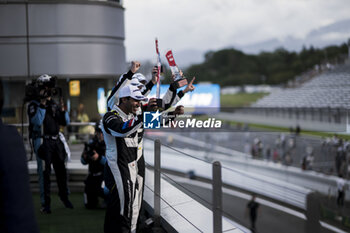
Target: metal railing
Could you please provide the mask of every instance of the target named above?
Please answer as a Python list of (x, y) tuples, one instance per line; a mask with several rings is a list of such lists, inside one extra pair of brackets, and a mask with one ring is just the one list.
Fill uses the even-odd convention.
[[(255, 193), (283, 202), (301, 209), (305, 209), (305, 197), (311, 190), (274, 178), (266, 176), (262, 176), (259, 174), (254, 174), (253, 170), (246, 170), (247, 166), (249, 166), (249, 161), (247, 161), (243, 158), (241, 159), (223, 155), (215, 152), (216, 157), (225, 165), (222, 166), (223, 182), (227, 185), (240, 189), (246, 190), (249, 192)], [(192, 150), (186, 149), (186, 153), (179, 149), (173, 148), (167, 145), (162, 144), (165, 148), (162, 156), (165, 157), (162, 167), (169, 170), (185, 173), (192, 170), (197, 176), (212, 180), (209, 169), (207, 165), (213, 162), (213, 158), (207, 159), (204, 152), (196, 150)], [(188, 163), (183, 163), (187, 157), (198, 161), (202, 161), (202, 163), (190, 163), (188, 159)], [(149, 152), (151, 151), (150, 144), (146, 142), (145, 149)], [(242, 166), (239, 168), (235, 168), (238, 166), (231, 166), (231, 160), (234, 164), (236, 162)], [(270, 169), (268, 165), (265, 169)], [(196, 153), (196, 156), (191, 155)]]
[(154, 208), (154, 215), (155, 227), (158, 228), (160, 227), (160, 209), (161, 205), (160, 204), (161, 194), (160, 190), (161, 190), (160, 184), (161, 186), (160, 178), (161, 180), (161, 170), (160, 172), (161, 166), (161, 162), (160, 158), (161, 148), (160, 141), (158, 140), (155, 141), (154, 160)]
[[(244, 172), (227, 166), (227, 164), (223, 166), (218, 161), (210, 162), (200, 157), (189, 154), (161, 143), (159, 139), (154, 140), (154, 155), (153, 159), (154, 177), (154, 188), (152, 191), (154, 194), (154, 220), (156, 228), (160, 226), (161, 212), (161, 201), (165, 202), (169, 207), (174, 209), (178, 214), (200, 232), (203, 232), (200, 226), (197, 226), (188, 219), (181, 213), (171, 206), (171, 202), (167, 202), (162, 196), (160, 182), (162, 177), (189, 193), (191, 197), (196, 199), (205, 204), (212, 211), (213, 229), (213, 233), (223, 232), (223, 216), (229, 217), (238, 225), (242, 225), (239, 220), (230, 213), (225, 211), (222, 198), (222, 186), (223, 182), (227, 185), (245, 189), (243, 183), (253, 186), (259, 183), (256, 187), (255, 191), (246, 189), (246, 191), (260, 194), (257, 189), (267, 189), (262, 186), (267, 186), (268, 191), (275, 196), (285, 196), (281, 199), (275, 199), (298, 207), (307, 213), (316, 211), (309, 203), (310, 196), (314, 192), (299, 187), (281, 182), (276, 183), (277, 179), (268, 179), (268, 177), (264, 177), (248, 174)], [(179, 154), (174, 156), (179, 158), (183, 164), (190, 163), (184, 158), (191, 158), (198, 162), (196, 166), (200, 168), (199, 161), (212, 166), (212, 175), (207, 171), (205, 173), (198, 171), (198, 177), (210, 179), (212, 183), (212, 199), (210, 203), (198, 194), (192, 191), (187, 188), (174, 178), (167, 174), (171, 168), (167, 165), (161, 166), (161, 146), (167, 148), (162, 151), (162, 155), (167, 157), (162, 160), (167, 161), (171, 160), (169, 150), (173, 150)], [(183, 166), (180, 170), (177, 163), (170, 162), (175, 170), (183, 173), (189, 167)], [(237, 175), (241, 176), (237, 179), (234, 179), (228, 182), (232, 177)], [(318, 227), (319, 223), (317, 220), (317, 224), (311, 224), (311, 227)], [(308, 224), (313, 223), (310, 219), (307, 219)], [(153, 165), (145, 163), (149, 166)]]
[[(212, 181), (213, 190), (212, 193), (212, 208), (211, 208), (213, 215), (213, 232), (216, 233), (222, 232), (223, 227), (222, 226), (223, 209), (222, 208), (222, 189), (221, 170), (221, 166), (220, 162), (216, 161), (212, 163), (213, 178)], [(160, 228), (161, 210), (161, 199), (162, 201), (161, 192), (161, 144), (159, 139), (154, 140), (154, 192), (154, 218), (155, 228)], [(163, 174), (166, 178), (172, 180), (173, 182), (178, 183), (175, 180), (164, 174)], [(199, 231), (202, 231), (195, 226)]]

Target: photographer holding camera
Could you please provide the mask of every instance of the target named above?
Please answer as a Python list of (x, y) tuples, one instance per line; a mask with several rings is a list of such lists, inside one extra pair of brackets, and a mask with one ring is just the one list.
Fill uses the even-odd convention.
[(81, 163), (84, 165), (89, 165), (88, 169), (89, 171), (88, 175), (85, 181), (84, 180), (85, 185), (84, 194), (84, 203), (86, 208), (90, 209), (97, 208), (98, 202), (98, 197), (105, 199), (104, 190), (102, 186), (104, 176), (103, 174), (105, 162), (107, 161), (105, 156), (106, 146), (104, 140), (103, 134), (99, 123), (96, 123), (95, 134), (94, 138), (89, 141), (89, 143), (85, 143), (85, 147), (83, 152), (81, 156)]
[[(44, 187), (43, 168), (43, 164), (42, 160), (38, 155), (38, 150), (41, 144), (42, 132), (42, 126), (46, 111), (44, 101), (45, 103), (45, 99), (40, 99), (40, 93), (43, 98), (45, 90), (43, 81), (42, 76), (40, 76), (35, 83), (36, 86), (31, 86), (33, 91), (29, 93), (32, 94), (28, 99), (30, 102), (28, 106), (27, 112), (29, 119), (29, 136), (36, 156), (37, 166), (38, 180), (40, 193), (40, 197), (41, 207), (44, 208), (45, 201), (44, 196)], [(28, 96), (28, 90), (25, 95)]]
[[(58, 93), (59, 89), (55, 87), (56, 82), (55, 78), (45, 74), (40, 76), (32, 85), (28, 85), (26, 89), (26, 99), (33, 99), (29, 105), (28, 111), (32, 132), (33, 143), (38, 157), (45, 161), (45, 169), (43, 172), (43, 186), (44, 202), (41, 211), (48, 214), (51, 213), (50, 183), (51, 165), (52, 164), (55, 171), (59, 192), (59, 196), (66, 208), (73, 208), (72, 203), (68, 200), (67, 173), (65, 163), (67, 155), (64, 145), (60, 138), (59, 133), (60, 125), (64, 126), (69, 123), (69, 118), (68, 114), (64, 109), (63, 101), (61, 97), (59, 106), (53, 99), (52, 96)], [(43, 125), (43, 143), (38, 149), (39, 140), (41, 136), (41, 127)]]

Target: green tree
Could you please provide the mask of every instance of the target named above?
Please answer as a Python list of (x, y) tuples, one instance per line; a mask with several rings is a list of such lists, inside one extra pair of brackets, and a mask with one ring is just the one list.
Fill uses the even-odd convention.
[(189, 77), (196, 76), (198, 81), (208, 81), (213, 83), (217, 83), (223, 86), (266, 83), (269, 84), (281, 84), (285, 83), (302, 73), (313, 68), (317, 64), (321, 64), (327, 62), (338, 62), (339, 57), (344, 57), (347, 52), (347, 46), (345, 43), (340, 46), (330, 46), (323, 49), (318, 49), (311, 46), (308, 49), (305, 45), (299, 53), (289, 51), (283, 48), (279, 48), (272, 52), (263, 52), (257, 55), (249, 55), (233, 48), (216, 51), (210, 51), (205, 54), (205, 61), (201, 64), (197, 64), (189, 67), (184, 73)]

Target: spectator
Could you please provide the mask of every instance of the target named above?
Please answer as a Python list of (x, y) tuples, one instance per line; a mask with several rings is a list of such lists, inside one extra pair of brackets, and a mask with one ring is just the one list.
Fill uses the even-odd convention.
[[(79, 126), (68, 125), (70, 126), (67, 127), (70, 134), (70, 136), (69, 140), (71, 141), (75, 141), (77, 139), (76, 137), (79, 130)], [(78, 122), (77, 117), (77, 112), (78, 112), (76, 108), (72, 108), (70, 112), (70, 121), (73, 122)]]
[(289, 148), (290, 149), (297, 147), (296, 146), (295, 139), (293, 138), (289, 138), (288, 142)]
[(283, 150), (285, 149), (286, 141), (285, 133), (281, 133), (280, 135), (280, 139), (281, 147)]
[(253, 157), (254, 158), (259, 157), (261, 153), (262, 147), (261, 148), (261, 143), (260, 139), (256, 137), (254, 140), (254, 142), (251, 149), (251, 153)]
[[(0, 159), (0, 232), (15, 233), (39, 233), (35, 218), (31, 192), (30, 191), (26, 152), (21, 138), (15, 128), (11, 126), (4, 125), (0, 118), (0, 147), (1, 145)], [(3, 90), (1, 80), (0, 83), (0, 115), (3, 105)]]
[(88, 165), (89, 172), (87, 177), (85, 181), (84, 180), (85, 185), (84, 192), (84, 201), (85, 207), (90, 209), (98, 207), (98, 197), (105, 199), (105, 195), (104, 190), (102, 186), (104, 175), (103, 176), (104, 166), (106, 162), (105, 153), (106, 148), (103, 136), (103, 134), (98, 121), (95, 128), (95, 134), (94, 138), (90, 140), (88, 144), (85, 144), (85, 147), (81, 157), (81, 163), (84, 165)]
[(256, 232), (256, 222), (258, 214), (259, 207), (259, 203), (255, 202), (256, 196), (255, 194), (252, 194), (252, 198), (251, 198), (250, 202), (248, 202), (246, 210), (246, 216), (248, 211), (251, 223), (251, 230), (253, 233)]
[(306, 149), (306, 155), (307, 153), (306, 160), (306, 169), (308, 170), (312, 170), (313, 168), (314, 157), (313, 152), (313, 148), (311, 146), (307, 146)]
[(337, 180), (337, 192), (338, 190), (337, 204), (339, 207), (343, 207), (344, 203), (345, 191), (345, 180), (343, 178), (342, 174), (339, 174), (339, 176)]
[(342, 139), (339, 139), (337, 144), (337, 148), (335, 160), (336, 171), (338, 175), (342, 173), (341, 170), (342, 165), (345, 161), (345, 153), (343, 145), (343, 143)]
[(276, 147), (280, 147), (281, 140), (280, 137), (277, 137), (275, 140), (275, 145)]
[(301, 162), (301, 168), (302, 170), (306, 170), (307, 168), (307, 157), (308, 156), (304, 155)]
[(264, 146), (262, 142), (260, 140), (257, 146), (258, 150), (257, 154), (258, 158), (262, 158), (263, 154)]
[(278, 154), (278, 150), (279, 149), (275, 148), (273, 150), (273, 160), (274, 162), (278, 162), (280, 159), (279, 152)]
[(268, 145), (265, 152), (265, 158), (268, 160), (272, 159), (271, 158), (271, 149), (269, 145)]
[(313, 168), (314, 157), (313, 153), (311, 153), (307, 155), (306, 158), (306, 169), (308, 170), (312, 170)]
[(85, 112), (84, 108), (84, 104), (80, 103), (78, 108), (77, 119), (80, 122), (89, 122), (89, 118), (87, 114)]
[[(78, 108), (77, 121), (83, 123), (88, 123), (90, 120), (87, 114), (84, 109), (84, 104), (80, 103)], [(79, 129), (79, 134), (84, 135), (90, 135), (94, 134), (94, 127), (90, 125), (84, 125), (86, 126), (81, 126)]]
[(285, 165), (289, 166), (293, 164), (293, 160), (289, 152), (287, 152), (285, 156)]

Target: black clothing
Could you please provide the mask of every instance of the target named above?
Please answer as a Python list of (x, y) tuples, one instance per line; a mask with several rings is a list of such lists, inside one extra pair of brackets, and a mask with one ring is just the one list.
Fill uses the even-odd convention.
[(120, 89), (124, 86), (128, 84), (128, 82), (127, 81), (132, 79), (132, 77), (134, 74), (130, 69), (128, 72), (122, 75), (120, 80), (119, 81), (112, 90), (108, 98), (107, 99), (107, 110), (110, 111), (115, 103), (115, 97), (118, 97), (118, 93)]
[(59, 139), (48, 139), (44, 138), (43, 147), (44, 152), (45, 150), (45, 155), (44, 162), (45, 160), (44, 181), (44, 185), (45, 207), (51, 208), (50, 207), (51, 200), (50, 195), (50, 186), (51, 182), (50, 178), (51, 172), (51, 163), (55, 171), (57, 185), (58, 185), (59, 192), (58, 194), (62, 201), (67, 200), (69, 192), (67, 184), (67, 173), (65, 165), (66, 154), (63, 143)]
[[(106, 162), (105, 153), (106, 147), (104, 141), (99, 141), (96, 135), (85, 147), (81, 157), (81, 161), (83, 165), (89, 164), (89, 173), (85, 181), (84, 180), (85, 185), (84, 194), (84, 203), (87, 208), (96, 208), (98, 204), (98, 197), (105, 199), (104, 191), (102, 187), (102, 183), (104, 179), (104, 166)], [(97, 160), (93, 160), (91, 157), (93, 154), (94, 149), (99, 156)]]
[(99, 200), (98, 202), (98, 197), (105, 199), (105, 196), (103, 188), (101, 187), (102, 181), (103, 183), (104, 177), (102, 173), (101, 175), (95, 176), (89, 175), (85, 181), (84, 182), (85, 186), (84, 191), (84, 203), (86, 208), (90, 209), (97, 208), (98, 206)]
[(44, 126), (44, 135), (47, 136), (49, 135), (56, 136), (58, 135), (60, 127), (60, 125), (65, 126), (67, 123), (65, 117), (65, 112), (61, 110), (57, 104), (52, 100), (51, 100), (47, 102), (46, 108), (46, 112), (43, 124)]
[[(97, 138), (97, 136), (94, 137), (94, 138), (90, 140), (88, 144), (85, 147), (82, 156), (81, 161), (84, 165), (88, 164), (89, 165), (88, 170), (89, 170), (89, 174), (96, 175), (94, 174), (100, 173), (104, 171), (104, 164), (105, 162), (100, 160), (105, 160), (105, 156), (106, 146), (104, 141), (100, 142)], [(99, 154), (99, 158), (95, 161), (91, 159), (89, 153), (90, 153), (94, 150)], [(84, 154), (86, 154), (86, 157), (84, 157)]]
[(147, 95), (148, 95), (152, 88), (153, 88), (154, 84), (151, 80), (145, 85), (145, 89), (142, 91), (142, 95), (146, 96)]
[(250, 218), (252, 227), (251, 225), (251, 227), (254, 232), (255, 229), (255, 224), (257, 216), (257, 211), (259, 207), (259, 203), (256, 202), (252, 200), (247, 204), (247, 208), (249, 209)]
[(59, 132), (60, 125), (65, 126), (69, 122), (69, 118), (67, 113), (61, 110), (57, 104), (52, 100), (47, 102), (47, 105), (45, 106), (46, 112), (43, 124), (44, 131), (42, 147), (40, 151), (43, 153), (42, 157), (45, 162), (44, 179), (44, 186), (45, 206), (46, 210), (50, 210), (51, 199), (50, 196), (50, 187), (51, 163), (55, 171), (56, 179), (59, 191), (59, 197), (64, 203), (68, 203), (68, 196), (69, 192), (67, 182), (67, 173), (65, 165), (65, 161), (67, 157), (67, 155), (63, 144), (58, 136)]
[(254, 201), (250, 201), (247, 206), (249, 208), (250, 212), (250, 216), (254, 217), (255, 219), (257, 215), (257, 210), (259, 206), (259, 204), (258, 203)]
[(9, 233), (39, 233), (35, 217), (31, 192), (30, 194), (29, 179), (25, 149), (23, 145), (22, 139), (18, 134), (17, 130), (13, 127), (4, 125), (0, 119), (0, 144), (1, 148), (0, 157), (0, 232)]
[(338, 190), (337, 205), (340, 206), (344, 206), (344, 200), (345, 192), (343, 191)]

